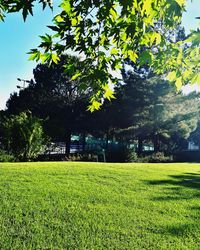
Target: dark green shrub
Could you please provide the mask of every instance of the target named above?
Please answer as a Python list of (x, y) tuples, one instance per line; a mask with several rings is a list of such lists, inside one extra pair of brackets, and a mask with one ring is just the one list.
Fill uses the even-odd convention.
[(43, 147), (46, 141), (41, 123), (41, 120), (36, 117), (33, 117), (30, 112), (23, 112), (18, 115), (8, 117), (3, 125), (3, 139), (2, 144), (5, 149), (13, 154), (17, 160), (22, 161), (26, 161), (35, 159), (39, 153), (43, 150)]
[(98, 161), (98, 156), (96, 154), (92, 153), (72, 153), (74, 154), (70, 154), (68, 157), (64, 158), (68, 161), (85, 161), (94, 162)]
[(138, 158), (138, 162), (142, 162), (157, 163), (167, 162), (171, 162), (173, 161), (172, 156), (165, 156), (163, 152), (156, 152), (158, 153), (154, 153), (150, 155)]
[(174, 161), (179, 162), (200, 162), (200, 150), (196, 151), (198, 150), (185, 150), (183, 151), (175, 152), (173, 156), (174, 160)]
[(126, 162), (137, 162), (138, 161), (138, 157), (136, 152), (132, 149), (128, 149)]
[(106, 152), (106, 161), (109, 162), (136, 162), (137, 160), (137, 155), (133, 149), (128, 149), (127, 146), (123, 145), (118, 145), (120, 146), (110, 147)]
[(14, 162), (15, 160), (14, 156), (10, 154), (9, 154), (5, 151), (4, 150), (0, 150), (0, 162)]
[(72, 153), (67, 157), (66, 155), (62, 154), (43, 154), (39, 155), (36, 159), (36, 161), (85, 161), (96, 162), (98, 161), (97, 156), (98, 158), (97, 154), (96, 154), (92, 152), (88, 153), (86, 152), (82, 153), (83, 152), (79, 153)]

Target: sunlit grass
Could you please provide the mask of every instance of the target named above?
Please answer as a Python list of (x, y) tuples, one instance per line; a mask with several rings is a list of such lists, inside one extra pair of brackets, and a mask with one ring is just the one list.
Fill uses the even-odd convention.
[(26, 163), (0, 164), (0, 249), (104, 249), (200, 249), (200, 164), (113, 164), (81, 163)]

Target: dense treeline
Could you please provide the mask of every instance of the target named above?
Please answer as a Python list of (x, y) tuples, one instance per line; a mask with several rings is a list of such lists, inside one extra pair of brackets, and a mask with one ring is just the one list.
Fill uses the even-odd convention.
[[(155, 152), (166, 152), (170, 154), (175, 150), (183, 148), (185, 141), (196, 128), (199, 118), (199, 94), (195, 93), (185, 95), (181, 92), (177, 93), (175, 89), (170, 83), (158, 76), (152, 74), (149, 69), (136, 69), (134, 65), (124, 66), (122, 71), (123, 81), (118, 83), (115, 87), (116, 99), (111, 102), (105, 101), (101, 110), (93, 113), (87, 111), (88, 99), (91, 95), (90, 89), (81, 87), (78, 80), (74, 81), (71, 80), (71, 75), (66, 73), (63, 67), (68, 62), (70, 66), (73, 63), (74, 70), (80, 67), (78, 58), (69, 56), (63, 56), (60, 64), (53, 64), (49, 67), (45, 64), (39, 64), (34, 70), (34, 80), (31, 81), (28, 87), (12, 94), (7, 102), (7, 107), (1, 116), (7, 119), (13, 119), (14, 115), (19, 115), (23, 112), (30, 111), (32, 116), (44, 121), (41, 123), (45, 135), (49, 137), (51, 141), (60, 141), (65, 142), (66, 146), (65, 154), (69, 155), (72, 134), (79, 134), (82, 138), (83, 149), (84, 151), (85, 137), (88, 134), (105, 138), (105, 149), (108, 150), (108, 141), (116, 141), (124, 145), (134, 144), (138, 146), (135, 149), (138, 155), (142, 155), (143, 147), (143, 143), (153, 145)], [(5, 122), (1, 121), (1, 131), (5, 131)], [(1, 132), (1, 137), (5, 137), (5, 132)], [(8, 147), (11, 154), (15, 151)], [(32, 158), (27, 156), (24, 159)]]

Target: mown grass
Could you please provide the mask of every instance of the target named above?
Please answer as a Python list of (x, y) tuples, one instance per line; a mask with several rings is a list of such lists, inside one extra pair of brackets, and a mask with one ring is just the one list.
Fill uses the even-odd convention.
[(196, 164), (116, 164), (78, 163), (69, 163), (17, 163), (0, 165), (0, 249), (15, 249), (19, 250), (28, 249), (138, 249), (200, 249), (200, 165)]

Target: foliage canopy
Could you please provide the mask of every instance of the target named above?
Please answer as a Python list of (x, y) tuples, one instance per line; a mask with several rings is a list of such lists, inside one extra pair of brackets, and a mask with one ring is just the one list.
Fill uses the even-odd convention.
[[(33, 60), (52, 63), (58, 63), (60, 56), (70, 50), (77, 53), (82, 56), (83, 69), (85, 65), (94, 65), (88, 70), (78, 71), (72, 76), (72, 80), (80, 79), (82, 88), (91, 88), (94, 94), (90, 100), (90, 110), (99, 109), (104, 98), (110, 99), (114, 97), (112, 88), (110, 86), (118, 81), (113, 71), (121, 70), (124, 59), (128, 58), (138, 65), (148, 64), (153, 68), (156, 73), (161, 74), (165, 73), (168, 79), (174, 83), (179, 91), (183, 84), (190, 83), (200, 83), (200, 51), (199, 47), (200, 43), (200, 30), (192, 31), (190, 35), (183, 41), (176, 42), (167, 38), (168, 33), (176, 28), (177, 25), (181, 23), (182, 14), (185, 10), (185, 6), (186, 0), (88, 0), (82, 1), (78, 0), (60, 0), (60, 13), (55, 16), (53, 20), (53, 25), (48, 27), (54, 32), (52, 35), (47, 34), (41, 37), (41, 43), (38, 49), (32, 49), (30, 53), (30, 60)], [(3, 1), (0, 8), (4, 12), (22, 11), (25, 20), (28, 13), (32, 14), (32, 9), (34, 0), (28, 1), (24, 5), (24, 1), (8, 0), (10, 1)], [(48, 3), (51, 7), (51, 1), (40, 0), (44, 8)], [(72, 66), (68, 65), (65, 71), (71, 71)]]
[[(140, 141), (151, 140), (154, 145), (154, 151), (158, 151), (164, 149), (171, 152), (180, 145), (177, 145), (178, 140), (187, 139), (192, 131), (196, 129), (197, 124), (199, 117), (199, 94), (195, 93), (195, 92), (188, 95), (184, 95), (181, 93), (175, 93), (174, 88), (168, 81), (164, 81), (157, 77), (149, 77), (147, 80), (141, 79), (132, 72), (128, 72), (124, 77), (125, 86), (124, 84), (120, 89), (116, 100), (112, 102), (117, 106), (119, 111), (118, 116), (120, 117), (124, 117), (123, 122), (124, 129), (121, 125), (120, 133), (128, 138), (136, 138)], [(119, 122), (122, 123), (119, 118)], [(165, 145), (165, 147), (160, 148)]]
[(80, 133), (88, 127), (90, 112), (86, 112), (88, 100), (91, 95), (90, 91), (88, 89), (84, 90), (79, 90), (79, 80), (71, 80), (72, 75), (66, 74), (63, 67), (64, 63), (68, 65), (73, 64), (74, 70), (81, 68), (77, 57), (69, 56), (62, 56), (62, 57), (58, 64), (51, 64), (49, 67), (48, 64), (40, 64), (33, 70), (34, 78), (27, 88), (20, 90), (18, 94), (16, 93), (12, 94), (7, 102), (7, 108), (6, 112), (9, 114), (18, 114), (26, 110), (30, 110), (34, 116), (44, 119), (43, 125), (45, 133), (54, 141), (66, 141), (66, 152), (69, 153), (70, 149), (71, 133)]

